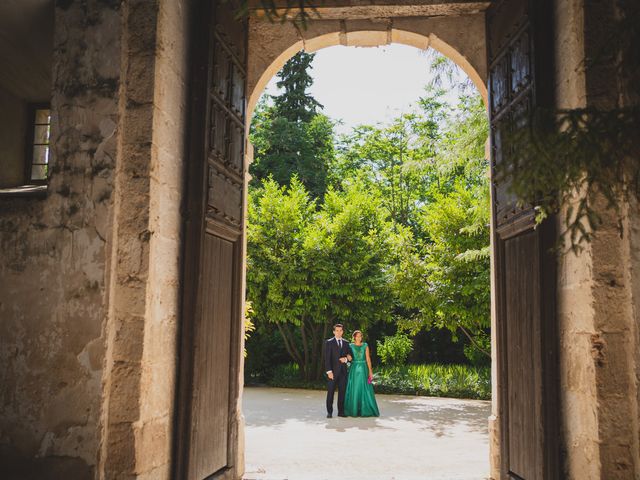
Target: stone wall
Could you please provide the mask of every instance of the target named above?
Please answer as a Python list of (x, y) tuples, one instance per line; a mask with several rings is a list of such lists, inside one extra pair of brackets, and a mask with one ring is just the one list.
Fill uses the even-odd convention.
[(124, 5), (123, 18), (125, 29), (122, 52), (123, 74), (120, 103), (121, 127), (115, 184), (112, 263), (108, 320), (106, 327), (107, 347), (104, 378), (103, 415), (104, 432), (99, 469), (100, 478), (170, 478), (177, 341), (177, 320), (180, 302), (181, 211), (186, 130), (189, 10), (187, 1), (166, 0), (158, 2), (131, 2)]
[(631, 430), (630, 434), (632, 438), (629, 447), (630, 456), (635, 460), (633, 472), (636, 478), (640, 478), (640, 388), (637, 388), (640, 384), (640, 202), (634, 199), (628, 205), (626, 226), (629, 240), (629, 262), (627, 266), (628, 281), (630, 285), (631, 305), (631, 327), (629, 333), (629, 339), (630, 347), (627, 352), (630, 363), (632, 367), (629, 372), (629, 382), (632, 388), (630, 393), (635, 395), (632, 401), (634, 409), (630, 426)]
[[(593, 307), (590, 300), (593, 284), (591, 276), (592, 266), (590, 251), (586, 250), (579, 256), (571, 254), (560, 257), (558, 267), (558, 318), (561, 350), (559, 354), (560, 368), (560, 394), (563, 431), (565, 468), (569, 478), (597, 478), (599, 467), (597, 455), (597, 414), (595, 400), (595, 371), (592, 359), (592, 340), (595, 336), (592, 323)], [(580, 108), (585, 106), (586, 98), (584, 75), (580, 67), (584, 52), (584, 23), (581, 0), (575, 0), (570, 2), (557, 2), (555, 15), (557, 36), (555, 44), (556, 66), (556, 95), (558, 108)], [(563, 231), (560, 224), (557, 231)]]
[(100, 434), (101, 381), (104, 352), (103, 324), (106, 318), (107, 273), (118, 116), (117, 98), (119, 85), (120, 14), (118, 2), (89, 1), (84, 4), (64, 2), (56, 9), (55, 61), (52, 130), (53, 170), (46, 198), (0, 198), (1, 257), (0, 262), (0, 381), (2, 387), (0, 402), (0, 461), (3, 473), (11, 478), (92, 478), (95, 470)]
[(430, 18), (413, 16), (366, 19), (362, 18), (349, 18), (349, 13), (344, 12), (345, 19), (325, 19), (310, 21), (305, 29), (298, 28), (291, 23), (272, 23), (262, 18), (252, 18), (250, 22), (249, 39), (250, 47), (248, 65), (248, 110), (250, 115), (265, 87), (290, 57), (302, 49), (309, 52), (336, 45), (367, 47), (386, 45), (392, 43), (400, 43), (421, 49), (434, 48), (454, 61), (472, 80), (485, 100), (487, 95), (485, 80), (487, 72), (486, 62), (484, 14), (480, 13), (450, 17), (438, 17)]
[[(578, 255), (571, 253), (561, 256), (559, 272), (559, 299), (561, 399), (561, 411), (564, 447), (563, 451), (565, 476), (572, 479), (632, 479), (640, 477), (640, 458), (638, 448), (638, 375), (639, 362), (638, 317), (640, 243), (638, 233), (640, 214), (637, 204), (623, 205), (621, 218), (602, 201), (595, 206), (604, 220), (592, 242)], [(580, 0), (556, 2), (557, 26), (556, 57), (557, 97), (560, 108), (577, 108), (586, 107), (611, 108), (619, 106), (620, 90), (608, 55), (594, 62), (584, 62), (585, 57), (595, 58), (593, 52), (605, 52), (610, 45), (606, 26), (613, 16), (612, 2), (589, 5)]]
[(111, 1), (89, 0), (85, 2), (58, 2), (56, 11), (52, 112), (53, 169), (46, 198), (0, 198), (1, 256), (0, 261), (0, 383), (0, 471), (10, 471), (10, 478), (170, 478), (182, 221), (181, 214), (187, 95), (189, 1)]

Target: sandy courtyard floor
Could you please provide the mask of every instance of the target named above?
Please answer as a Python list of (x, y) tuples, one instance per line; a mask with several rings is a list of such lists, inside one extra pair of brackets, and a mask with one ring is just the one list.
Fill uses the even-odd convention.
[(325, 418), (325, 393), (320, 391), (249, 387), (244, 389), (243, 402), (245, 421), (245, 456), (246, 466), (245, 479), (250, 480), (444, 480), (480, 480), (489, 477), (489, 455), (487, 419), (490, 414), (490, 402), (485, 401), (391, 395), (376, 395), (381, 415), (377, 418)]

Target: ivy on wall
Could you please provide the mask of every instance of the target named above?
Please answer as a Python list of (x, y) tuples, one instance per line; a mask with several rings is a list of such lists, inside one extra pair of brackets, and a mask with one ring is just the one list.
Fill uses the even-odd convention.
[(639, 155), (640, 131), (640, 107), (603, 110), (594, 108), (563, 110), (536, 109), (528, 118), (514, 120), (514, 125), (527, 125), (523, 128), (514, 128), (505, 135), (507, 142), (516, 154), (509, 158), (509, 162), (497, 165), (497, 182), (507, 182), (521, 205), (535, 205), (538, 223), (551, 215), (560, 213), (563, 206), (567, 205), (563, 220), (564, 228), (560, 233), (562, 245), (576, 252), (590, 241), (602, 222), (601, 212), (597, 208), (599, 198), (605, 198), (607, 208), (615, 211), (621, 220), (621, 206), (633, 196), (640, 198), (640, 159)]
[(507, 182), (520, 203), (536, 206), (538, 223), (553, 214), (559, 214), (565, 206), (559, 246), (577, 252), (590, 242), (603, 222), (601, 200), (605, 200), (605, 210), (613, 210), (617, 216), (619, 232), (623, 234), (623, 207), (633, 198), (640, 201), (640, 45), (640, 1), (619, 0), (608, 6), (609, 18), (602, 18), (597, 33), (591, 32), (592, 39), (581, 67), (586, 71), (605, 75), (610, 87), (606, 97), (613, 105), (608, 108), (595, 105), (577, 109), (536, 109), (525, 118), (516, 118), (512, 124), (517, 127), (506, 132), (506, 138), (515, 155), (510, 156), (508, 164), (497, 166), (497, 180)]

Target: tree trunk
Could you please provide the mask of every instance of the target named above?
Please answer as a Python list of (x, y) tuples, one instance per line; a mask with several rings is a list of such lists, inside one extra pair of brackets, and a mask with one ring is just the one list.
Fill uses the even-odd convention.
[(304, 357), (304, 364), (302, 373), (305, 381), (309, 381), (311, 376), (311, 367), (309, 359), (309, 350), (307, 338), (307, 334), (305, 326), (306, 320), (303, 318), (300, 325), (301, 337), (303, 347)]
[(301, 369), (304, 368), (303, 364), (303, 360), (298, 349), (295, 344), (295, 339), (290, 338), (291, 334), (284, 324), (276, 323), (278, 329), (282, 337), (287, 351), (295, 363), (299, 365)]
[(324, 368), (323, 369), (324, 361), (324, 342), (328, 335), (330, 322), (325, 322), (322, 326), (322, 336), (317, 343), (318, 348), (320, 349), (319, 360), (316, 367), (316, 379), (319, 380), (323, 378)]

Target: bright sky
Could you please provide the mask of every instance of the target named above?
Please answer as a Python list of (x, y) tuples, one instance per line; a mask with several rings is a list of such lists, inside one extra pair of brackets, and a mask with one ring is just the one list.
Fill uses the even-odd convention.
[[(410, 112), (419, 97), (423, 95), (425, 86), (431, 78), (429, 67), (431, 60), (426, 52), (413, 47), (397, 44), (387, 46), (367, 48), (336, 46), (317, 51), (312, 66), (311, 74), (315, 81), (309, 92), (324, 106), (324, 113), (334, 119), (343, 119), (344, 125), (336, 129), (342, 134), (358, 124), (373, 124), (387, 121), (401, 113)], [(274, 76), (265, 91), (273, 95), (279, 93), (274, 83), (278, 80)], [(456, 97), (452, 94), (451, 101)]]

